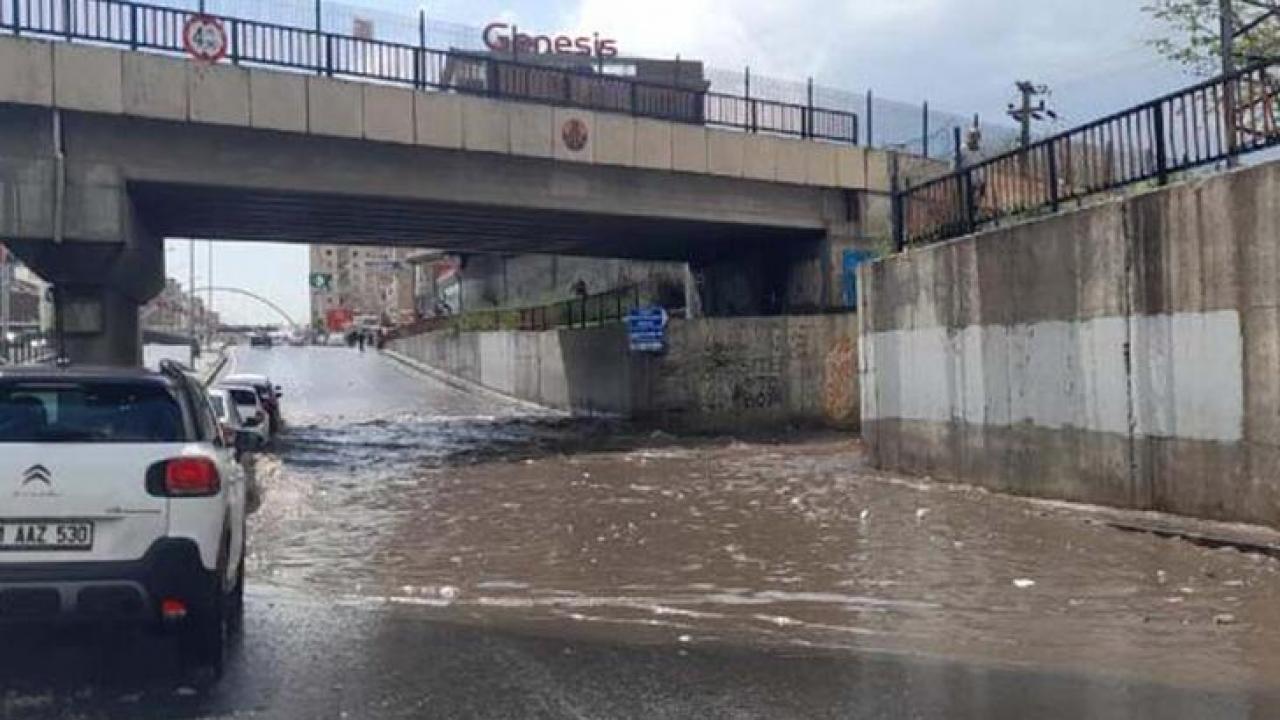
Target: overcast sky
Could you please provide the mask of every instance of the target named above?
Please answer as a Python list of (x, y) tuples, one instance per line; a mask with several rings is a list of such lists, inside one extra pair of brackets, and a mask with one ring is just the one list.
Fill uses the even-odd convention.
[[(616, 38), (624, 55), (697, 58), (724, 69), (750, 66), (755, 74), (800, 79), (813, 75), (819, 83), (914, 103), (928, 99), (933, 107), (966, 115), (979, 112), (986, 121), (1006, 122), (1002, 115), (1013, 94), (1013, 81), (1027, 79), (1048, 85), (1063, 128), (1127, 106), (1191, 81), (1157, 56), (1147, 42), (1160, 31), (1140, 10), (1144, 0), (675, 0), (434, 0), (425, 5), (431, 20), (479, 26), (498, 18), (514, 21), (529, 32), (596, 32)], [(217, 245), (214, 270), (218, 284), (231, 284), (267, 295), (304, 322), (308, 315), (306, 247), (227, 244)], [(219, 297), (219, 308), (236, 321), (274, 321), (270, 312), (247, 301)], [(364, 4), (410, 17), (420, 5), (400, 0), (368, 0)], [(168, 253), (170, 274), (186, 279), (186, 251)], [(206, 263), (203, 249), (196, 267), (203, 277)]]

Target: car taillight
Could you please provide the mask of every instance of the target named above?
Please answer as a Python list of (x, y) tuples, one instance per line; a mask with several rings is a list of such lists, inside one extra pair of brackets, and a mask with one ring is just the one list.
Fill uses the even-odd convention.
[(148, 490), (151, 494), (164, 497), (209, 497), (220, 493), (221, 481), (216, 464), (210, 459), (202, 457), (189, 457), (172, 459), (154, 466), (148, 474), (147, 482)]

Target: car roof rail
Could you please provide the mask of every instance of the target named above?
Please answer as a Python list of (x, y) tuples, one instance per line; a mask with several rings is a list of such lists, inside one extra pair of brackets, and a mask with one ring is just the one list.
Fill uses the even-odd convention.
[(160, 361), (159, 365), (159, 369), (162, 374), (173, 376), (184, 376), (189, 373), (193, 372), (189, 367), (177, 361), (170, 359), (165, 359)]

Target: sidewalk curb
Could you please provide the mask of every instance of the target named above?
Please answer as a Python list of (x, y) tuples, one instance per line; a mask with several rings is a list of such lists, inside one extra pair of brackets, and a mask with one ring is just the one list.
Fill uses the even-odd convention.
[(461, 391), (516, 405), (536, 412), (570, 415), (565, 411), (506, 394), (483, 385), (477, 382), (446, 372), (393, 350), (383, 349), (379, 353), (413, 370)]

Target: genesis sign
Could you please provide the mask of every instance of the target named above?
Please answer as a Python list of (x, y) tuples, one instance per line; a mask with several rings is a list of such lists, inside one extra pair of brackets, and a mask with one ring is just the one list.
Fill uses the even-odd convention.
[(617, 40), (601, 38), (598, 32), (591, 35), (574, 37), (563, 35), (530, 35), (519, 32), (517, 26), (499, 22), (494, 22), (486, 26), (483, 32), (483, 40), (487, 48), (494, 52), (520, 54), (568, 55), (592, 56), (602, 59), (609, 59), (618, 56)]

